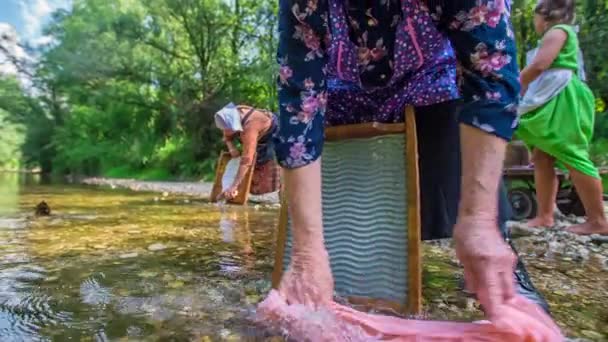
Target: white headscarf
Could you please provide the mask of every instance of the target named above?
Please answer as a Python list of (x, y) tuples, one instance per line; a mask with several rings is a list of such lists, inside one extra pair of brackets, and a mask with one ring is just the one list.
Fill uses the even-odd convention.
[(239, 111), (234, 103), (230, 103), (218, 111), (215, 115), (215, 123), (218, 128), (222, 130), (228, 129), (235, 132), (243, 130)]

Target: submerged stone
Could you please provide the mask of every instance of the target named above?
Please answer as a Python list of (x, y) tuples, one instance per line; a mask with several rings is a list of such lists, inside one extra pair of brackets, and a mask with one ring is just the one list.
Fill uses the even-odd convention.
[(138, 256), (138, 253), (134, 252), (132, 253), (121, 254), (119, 257), (122, 259), (134, 258)]
[(163, 250), (167, 248), (164, 244), (160, 243), (157, 243), (149, 245), (147, 249), (150, 251), (159, 251)]

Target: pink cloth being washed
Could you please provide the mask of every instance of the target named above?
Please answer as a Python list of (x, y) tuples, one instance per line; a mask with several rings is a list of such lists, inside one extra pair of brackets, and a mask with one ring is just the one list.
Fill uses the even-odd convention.
[[(361, 312), (337, 303), (333, 301), (334, 285), (328, 253), (324, 243), (322, 220), (320, 216), (314, 216), (316, 212), (320, 213), (320, 163), (312, 164), (312, 174), (318, 172), (317, 177), (310, 177), (315, 184), (310, 191), (301, 193), (296, 199), (303, 204), (291, 213), (293, 217), (307, 216), (311, 223), (309, 229), (292, 229), (293, 239), (290, 264), (283, 276), (278, 290), (272, 290), (264, 301), (259, 304), (256, 317), (259, 322), (282, 333), (292, 340), (306, 342), (356, 342), (379, 341), (404, 342), (504, 342), (560, 342), (564, 339), (559, 329), (552, 320), (540, 307), (521, 296), (517, 295), (504, 303), (496, 309), (491, 322), (478, 323), (414, 320)], [(317, 200), (317, 207), (310, 204)]]
[(454, 342), (458, 341), (477, 342), (560, 342), (564, 339), (559, 329), (549, 317), (535, 304), (522, 297), (516, 297), (505, 305), (500, 319), (491, 323), (469, 323), (437, 321), (412, 320), (360, 312), (353, 309), (333, 302), (325, 308), (317, 310), (301, 304), (289, 304), (276, 290), (272, 290), (269, 295), (258, 307), (258, 319), (265, 324), (279, 329), (292, 339), (297, 341), (332, 342), (350, 341), (354, 342), (373, 341), (412, 342), (436, 342), (441, 341)]

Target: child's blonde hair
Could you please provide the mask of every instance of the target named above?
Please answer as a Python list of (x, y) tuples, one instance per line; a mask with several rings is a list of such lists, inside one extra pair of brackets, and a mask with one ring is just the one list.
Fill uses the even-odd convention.
[(575, 0), (539, 0), (534, 12), (539, 15), (542, 16), (545, 21), (554, 25), (561, 24), (566, 24), (573, 25), (575, 18)]

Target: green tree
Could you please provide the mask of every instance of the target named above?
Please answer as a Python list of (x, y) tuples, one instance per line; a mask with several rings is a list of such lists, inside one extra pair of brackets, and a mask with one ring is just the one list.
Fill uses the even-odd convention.
[[(134, 175), (143, 172), (159, 177), (178, 176), (200, 176), (211, 172), (220, 144), (218, 130), (214, 127), (212, 113), (231, 100), (275, 110), (276, 95), (274, 51), (275, 45), (276, 1), (237, 0), (230, 2), (215, 0), (76, 0), (71, 11), (58, 11), (46, 30), (57, 42), (39, 51), (41, 56), (31, 76), (32, 82), (39, 91), (35, 99), (45, 115), (28, 121), (28, 138), (25, 145), (31, 159), (50, 157), (48, 170), (63, 173)], [(45, 153), (35, 153), (36, 147), (46, 147)], [(34, 120), (47, 120), (43, 126)]]

